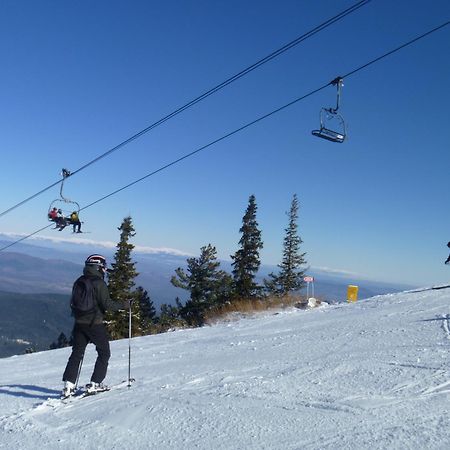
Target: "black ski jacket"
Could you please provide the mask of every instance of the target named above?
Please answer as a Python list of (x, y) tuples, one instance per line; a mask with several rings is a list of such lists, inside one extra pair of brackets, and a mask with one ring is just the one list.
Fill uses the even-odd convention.
[(103, 323), (105, 313), (108, 311), (116, 311), (123, 308), (123, 305), (113, 301), (110, 297), (108, 288), (100, 272), (93, 266), (86, 265), (83, 271), (83, 275), (89, 278), (92, 282), (94, 287), (95, 297), (97, 304), (97, 311), (91, 314), (87, 314), (75, 319), (76, 323), (83, 324), (90, 324), (90, 325)]

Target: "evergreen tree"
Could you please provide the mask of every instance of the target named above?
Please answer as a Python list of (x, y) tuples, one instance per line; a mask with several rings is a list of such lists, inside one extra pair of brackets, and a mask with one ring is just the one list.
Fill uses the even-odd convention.
[(299, 206), (298, 200), (296, 194), (294, 194), (289, 212), (286, 213), (289, 219), (287, 228), (285, 230), (285, 235), (283, 245), (283, 255), (282, 262), (277, 266), (281, 269), (278, 274), (269, 274), (270, 280), (263, 280), (267, 290), (270, 294), (281, 296), (289, 294), (290, 292), (297, 291), (303, 287), (304, 283), (303, 279), (305, 271), (300, 268), (306, 264), (305, 258), (306, 253), (300, 253), (300, 246), (303, 242), (298, 234), (298, 227), (297, 223)]
[(209, 309), (223, 302), (228, 298), (231, 281), (231, 277), (225, 272), (219, 269), (220, 263), (216, 257), (216, 248), (210, 244), (201, 248), (201, 252), (199, 258), (187, 258), (187, 272), (181, 268), (176, 269), (176, 276), (172, 277), (171, 281), (174, 286), (190, 291), (190, 298), (180, 310), (181, 316), (186, 320), (189, 325), (200, 326), (204, 324), (204, 313)]
[(257, 205), (256, 204), (255, 195), (250, 195), (248, 206), (242, 221), (242, 226), (239, 231), (242, 235), (239, 242), (240, 248), (235, 254), (230, 257), (233, 259), (232, 265), (233, 269), (232, 271), (234, 282), (234, 294), (236, 298), (248, 299), (258, 297), (261, 291), (261, 287), (256, 284), (254, 280), (257, 272), (260, 266), (259, 250), (263, 248), (263, 243), (261, 237), (261, 232), (258, 228), (258, 224), (256, 220)]
[(156, 310), (154, 306), (153, 302), (150, 298), (147, 291), (140, 286), (136, 289), (136, 296), (139, 308), (140, 314), (140, 322), (139, 326), (140, 330), (143, 334), (149, 334), (155, 321), (156, 315)]
[(180, 313), (182, 306), (181, 302), (177, 296), (176, 301), (176, 306), (164, 304), (161, 305), (160, 310), (160, 315), (157, 322), (160, 328), (160, 332), (166, 331), (174, 327), (182, 327), (186, 325), (185, 321), (181, 318)]
[(69, 346), (69, 342), (66, 336), (63, 332), (61, 332), (56, 342), (54, 342), (50, 345), (50, 349), (54, 349), (63, 348)]
[[(136, 300), (136, 292), (132, 290), (135, 284), (134, 280), (138, 274), (135, 268), (135, 262), (132, 261), (131, 254), (135, 246), (128, 241), (135, 235), (131, 217), (126, 217), (118, 229), (121, 233), (119, 242), (116, 247), (117, 248), (112, 265), (112, 270), (109, 275), (108, 286), (111, 298), (116, 301), (122, 302), (129, 300)], [(117, 339), (123, 338), (128, 336), (128, 332), (129, 318), (128, 311), (118, 311), (107, 314), (108, 329), (112, 338)], [(132, 306), (132, 331), (133, 335), (138, 335), (142, 334), (139, 328), (140, 318), (139, 302), (133, 301)]]

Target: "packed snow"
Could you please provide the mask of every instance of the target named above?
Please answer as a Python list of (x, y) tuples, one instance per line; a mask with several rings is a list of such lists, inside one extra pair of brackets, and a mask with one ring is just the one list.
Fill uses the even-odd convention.
[[(66, 403), (59, 400), (61, 376), (71, 349), (62, 349), (0, 359), (0, 448), (11, 449), (246, 449), (450, 449), (450, 288), (399, 293), (375, 297), (354, 303), (322, 306), (305, 310), (295, 308), (260, 314), (211, 326), (131, 339), (131, 374), (136, 380), (131, 387), (115, 386), (128, 376), (128, 339), (113, 342), (109, 371), (105, 381), (113, 387), (111, 391), (86, 398), (76, 398)], [(89, 345), (81, 374), (81, 384), (88, 383), (95, 359), (95, 348)]]

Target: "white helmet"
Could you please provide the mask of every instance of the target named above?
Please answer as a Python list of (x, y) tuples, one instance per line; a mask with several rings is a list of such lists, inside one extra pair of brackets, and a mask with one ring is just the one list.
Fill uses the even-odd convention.
[(99, 271), (103, 273), (105, 273), (107, 269), (107, 266), (106, 259), (104, 256), (97, 254), (93, 254), (88, 257), (85, 262), (85, 265), (90, 265), (97, 266)]

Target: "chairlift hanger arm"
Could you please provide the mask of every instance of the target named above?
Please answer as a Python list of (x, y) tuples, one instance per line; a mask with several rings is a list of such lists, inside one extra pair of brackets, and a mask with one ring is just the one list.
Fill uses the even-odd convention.
[[(320, 129), (311, 131), (313, 135), (330, 141), (332, 142), (341, 143), (346, 139), (346, 126), (343, 117), (338, 112), (340, 101), (341, 91), (343, 84), (343, 78), (339, 76), (332, 80), (329, 84), (337, 87), (337, 97), (336, 108), (322, 108), (320, 114)], [(333, 127), (332, 129), (330, 125), (326, 125), (326, 123), (330, 123)], [(338, 125), (336, 129), (336, 124)]]
[(343, 86), (343, 79), (340, 75), (330, 82), (331, 85), (333, 85), (337, 87), (337, 100), (336, 107), (335, 109), (331, 108), (330, 109), (331, 111), (335, 113), (338, 111), (340, 104), (341, 91)]
[(64, 197), (63, 194), (63, 189), (65, 180), (71, 175), (71, 173), (68, 169), (62, 168), (62, 170), (61, 174), (63, 178), (62, 179), (60, 187), (60, 197), (66, 202), (71, 202), (71, 200)]

